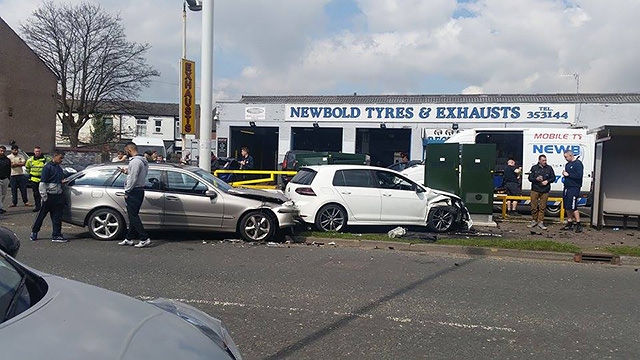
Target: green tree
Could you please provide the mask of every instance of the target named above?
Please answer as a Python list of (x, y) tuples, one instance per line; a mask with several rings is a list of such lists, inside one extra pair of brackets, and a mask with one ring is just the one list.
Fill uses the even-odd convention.
[(98, 145), (113, 144), (117, 141), (120, 134), (113, 126), (112, 119), (101, 114), (97, 114), (92, 118), (91, 123), (92, 128), (90, 131), (90, 141), (89, 141), (91, 145)]
[(59, 107), (58, 118), (69, 131), (69, 138), (71, 147), (78, 147), (78, 132), (96, 113), (100, 112), (121, 110), (125, 101), (134, 100), (139, 94), (143, 87), (148, 87), (152, 77), (159, 76), (159, 72), (147, 64), (145, 54), (150, 48), (150, 44), (141, 44), (127, 41), (120, 16), (107, 13), (99, 4), (87, 2), (76, 5), (57, 3), (46, 1), (31, 16), (26, 24), (21, 25), (25, 40), (38, 55), (54, 72), (58, 76)]

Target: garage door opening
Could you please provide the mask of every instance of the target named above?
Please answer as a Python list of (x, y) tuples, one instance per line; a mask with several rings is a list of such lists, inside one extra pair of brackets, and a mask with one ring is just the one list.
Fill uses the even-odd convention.
[(250, 155), (254, 158), (255, 169), (264, 170), (273, 170), (277, 169), (278, 141), (278, 127), (231, 127), (230, 132), (230, 143), (228, 157), (241, 158), (241, 148), (245, 146), (249, 148)]
[(419, 159), (421, 154), (410, 154), (411, 142), (411, 129), (392, 129), (386, 128), (384, 129), (357, 129), (356, 134), (356, 152), (361, 153), (370, 154), (371, 158), (371, 165), (386, 167), (393, 164), (399, 160), (399, 154), (403, 152), (409, 154), (409, 159)]
[(292, 150), (305, 150), (322, 152), (329, 151), (337, 152), (342, 151), (342, 140), (343, 132), (342, 128), (332, 128), (313, 127), (309, 128), (292, 128)]

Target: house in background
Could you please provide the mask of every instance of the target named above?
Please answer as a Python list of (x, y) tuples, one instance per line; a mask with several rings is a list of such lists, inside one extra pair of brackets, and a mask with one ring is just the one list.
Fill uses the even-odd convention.
[(0, 130), (0, 143), (8, 144), (12, 140), (26, 151), (33, 151), (34, 146), (40, 146), (47, 152), (53, 149), (55, 142), (55, 122), (50, 120), (56, 116), (57, 77), (53, 72), (11, 28), (5, 21), (0, 18), (0, 42), (1, 46), (0, 57)]
[[(124, 143), (135, 137), (144, 137), (157, 138), (162, 140), (168, 153), (181, 152), (181, 138), (179, 120), (179, 105), (174, 103), (157, 103), (132, 101), (119, 105), (117, 109), (109, 108), (98, 109), (107, 125), (112, 127), (119, 134), (118, 143)], [(69, 147), (69, 129), (64, 126), (60, 120), (56, 117), (56, 147)], [(80, 144), (91, 144), (91, 132), (93, 128), (92, 120), (90, 120), (80, 129), (79, 136)], [(196, 116), (199, 116), (199, 106), (196, 106)], [(199, 126), (196, 122), (196, 134)]]

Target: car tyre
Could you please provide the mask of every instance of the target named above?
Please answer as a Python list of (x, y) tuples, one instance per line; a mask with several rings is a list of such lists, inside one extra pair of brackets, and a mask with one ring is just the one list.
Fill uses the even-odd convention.
[(87, 223), (90, 233), (95, 239), (108, 241), (117, 239), (123, 233), (126, 228), (126, 222), (120, 213), (115, 210), (107, 208), (100, 209), (97, 209), (90, 213)]
[(318, 230), (323, 231), (342, 231), (346, 228), (347, 220), (347, 215), (345, 210), (340, 206), (336, 204), (329, 204), (322, 207), (318, 212), (315, 219), (315, 225)]
[(428, 218), (427, 227), (432, 231), (441, 233), (451, 230), (454, 225), (456, 212), (454, 208), (450, 206), (438, 206), (431, 209)]
[(547, 204), (547, 206), (545, 210), (545, 216), (549, 216), (551, 217), (555, 216), (559, 216), (561, 208), (561, 205), (551, 205)]
[(252, 242), (259, 241), (264, 241), (270, 239), (275, 233), (277, 225), (273, 217), (266, 212), (262, 211), (253, 211), (244, 215), (239, 222), (239, 232), (242, 238), (246, 241)]

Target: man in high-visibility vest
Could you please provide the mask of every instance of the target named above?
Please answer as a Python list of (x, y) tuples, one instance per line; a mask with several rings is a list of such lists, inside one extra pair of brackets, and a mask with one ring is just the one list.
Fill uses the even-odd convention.
[(42, 171), (47, 162), (51, 162), (51, 158), (43, 154), (41, 149), (38, 145), (34, 149), (34, 155), (29, 158), (26, 162), (25, 166), (27, 170), (29, 177), (29, 184), (33, 191), (35, 206), (34, 212), (39, 212), (41, 207), (41, 196), (39, 190), (39, 185), (41, 178)]

